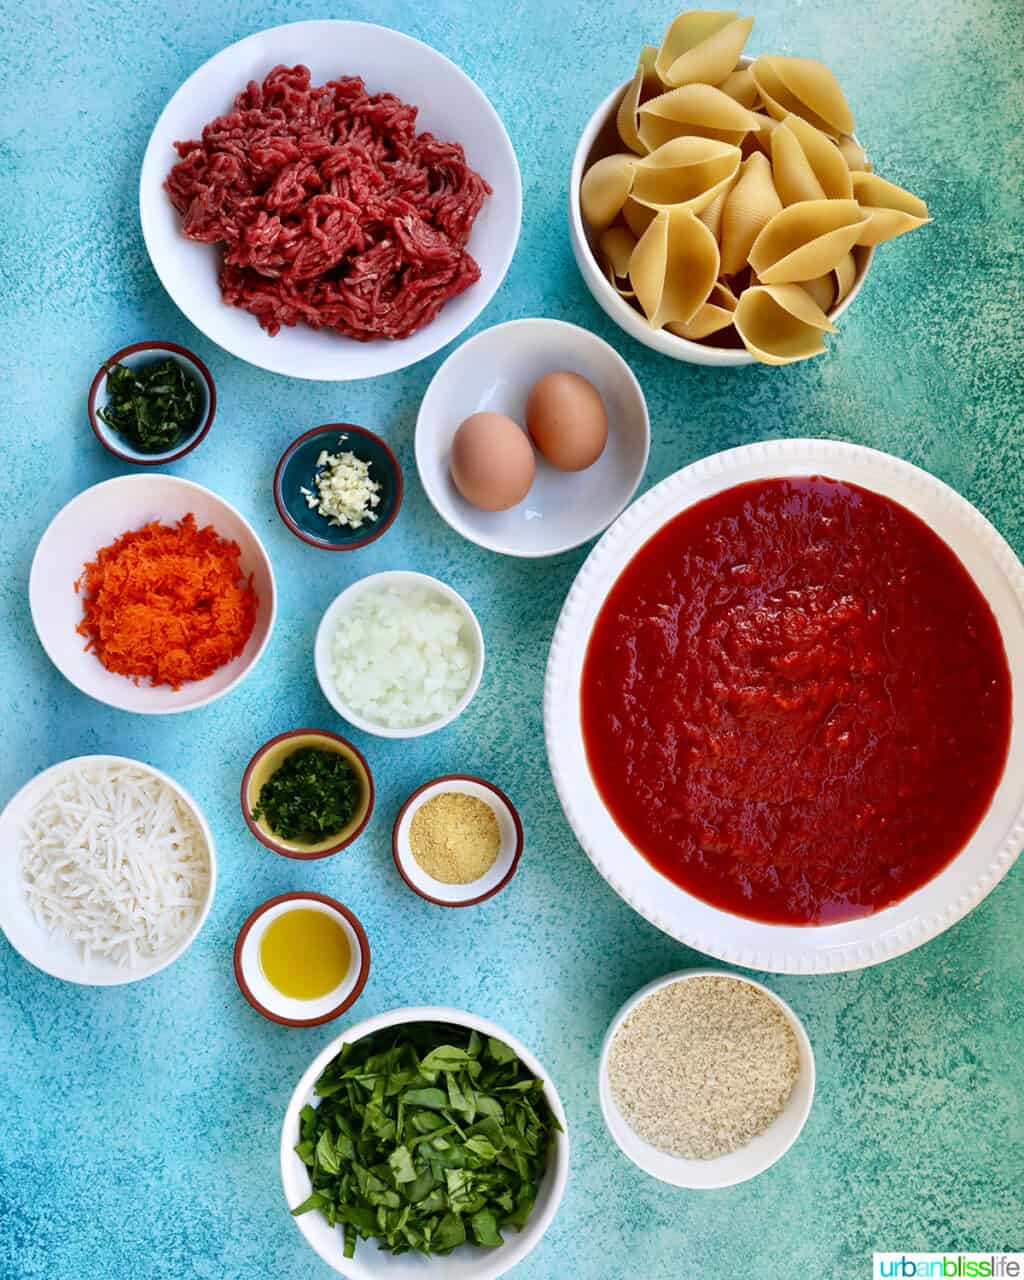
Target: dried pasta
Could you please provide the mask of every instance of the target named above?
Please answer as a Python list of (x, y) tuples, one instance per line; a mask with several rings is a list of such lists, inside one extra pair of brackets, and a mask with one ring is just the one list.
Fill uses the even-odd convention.
[(825, 333), (835, 331), (829, 316), (848, 299), (876, 246), (930, 222), (926, 202), (876, 174), (855, 134), (853, 114), (831, 69), (815, 59), (764, 54), (752, 60), (742, 54), (754, 20), (730, 11), (685, 11), (671, 21), (659, 46), (645, 45), (613, 117), (623, 150), (600, 155), (585, 172), (579, 194), (581, 211), (605, 275), (626, 304), (641, 311), (650, 326), (689, 341), (734, 344), (738, 338), (754, 358), (768, 364), (784, 364), (822, 354)]

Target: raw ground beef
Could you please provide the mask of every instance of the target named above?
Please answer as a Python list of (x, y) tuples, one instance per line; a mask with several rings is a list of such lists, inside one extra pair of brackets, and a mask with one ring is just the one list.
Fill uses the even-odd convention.
[(225, 302), (250, 311), (269, 334), (304, 321), (314, 328), (328, 327), (357, 340), (407, 337), (429, 322), (449, 300), (480, 278), (479, 266), (465, 248), (474, 221), (491, 187), (467, 165), (461, 145), (416, 132), (417, 109), (390, 94), (368, 95), (361, 78), (345, 77), (311, 88), (309, 69), (278, 66), (259, 84), (253, 80), (236, 99), (231, 113), (207, 124), (201, 140), (175, 143), (180, 158), (164, 183), (189, 239), (225, 246), (219, 282)]

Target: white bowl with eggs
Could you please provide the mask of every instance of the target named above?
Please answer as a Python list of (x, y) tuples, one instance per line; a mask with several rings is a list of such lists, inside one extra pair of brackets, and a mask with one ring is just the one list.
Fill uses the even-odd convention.
[[(460, 594), (439, 579), (418, 572), (397, 570), (370, 575), (359, 580), (338, 595), (326, 610), (318, 627), (314, 648), (314, 661), (317, 678), (324, 696), (339, 715), (356, 727), (381, 737), (399, 739), (419, 737), (435, 731), (454, 721), (466, 709), (478, 690), (483, 674), (485, 651), (483, 634), (473, 610)], [(469, 654), (468, 682), (455, 703), (445, 712), (432, 715), (428, 713), (415, 723), (400, 725), (389, 724), (352, 706), (344, 697), (337, 684), (335, 649), (338, 629), (360, 597), (386, 590), (404, 594), (425, 593), (453, 607), (460, 615), (459, 643)], [(396, 666), (384, 656), (371, 678), (387, 681), (393, 678)], [(368, 651), (374, 651), (374, 635), (371, 631), (363, 638)], [(425, 702), (430, 691), (425, 688), (429, 675), (421, 681)], [(410, 680), (414, 686), (417, 677), (413, 675)]]
[[(482, 331), (458, 348), (437, 371), (420, 405), (415, 440), (417, 467), (427, 496), (440, 516), (466, 539), (490, 550), (517, 557), (537, 558), (571, 550), (599, 534), (620, 514), (636, 492), (646, 468), (650, 439), (649, 417), (643, 391), (627, 363), (609, 344), (583, 328), (554, 319), (523, 319)], [(451, 477), (452, 444), (459, 426), (472, 415), (485, 412), (503, 415), (519, 425), (534, 455), (535, 469), (525, 497), (507, 510), (483, 510), (464, 499)], [(556, 470), (533, 445), (525, 431), (526, 405), (531, 390), (540, 377), (558, 370), (577, 374), (593, 385), (602, 400), (607, 418), (607, 440), (594, 463), (578, 471)], [(523, 465), (524, 450), (517, 444), (511, 460), (500, 453), (491, 463), (496, 481), (506, 478), (509, 468)]]
[[(711, 968), (698, 968), (674, 972), (648, 983), (623, 1004), (613, 1019), (603, 1041), (598, 1070), (599, 1099), (606, 1128), (624, 1155), (649, 1175), (674, 1186), (697, 1190), (719, 1189), (747, 1181), (768, 1169), (786, 1154), (799, 1137), (810, 1112), (814, 1097), (816, 1076), (814, 1054), (805, 1027), (789, 1005), (770, 989), (744, 975)], [(706, 1159), (686, 1159), (653, 1146), (633, 1130), (617, 1106), (609, 1077), (609, 1060), (612, 1044), (626, 1020), (645, 999), (668, 986), (699, 977), (726, 978), (743, 983), (765, 994), (777, 1005), (794, 1034), (798, 1058), (798, 1074), (783, 1109), (763, 1131), (729, 1153)]]
[[(191, 946), (207, 918), (216, 890), (217, 864), (214, 838), (200, 807), (184, 788), (162, 771), (140, 761), (113, 755), (86, 755), (65, 760), (36, 775), (9, 800), (0, 817), (0, 928), (15, 951), (41, 971), (60, 980), (88, 986), (120, 986), (147, 978), (170, 966)], [(62, 780), (72, 776), (112, 770), (138, 771), (160, 787), (194, 827), (206, 876), (201, 897), (197, 899), (189, 921), (171, 945), (154, 955), (139, 955), (134, 963), (121, 964), (109, 953), (84, 946), (62, 929), (48, 929), (31, 905), (25, 884), (23, 862), (27, 831), (39, 806)], [(90, 856), (77, 857), (64, 849), (60, 856), (65, 865), (58, 878), (71, 891), (74, 887), (68, 861), (95, 865)], [(115, 879), (119, 875), (113, 847), (105, 855), (104, 875)], [(70, 923), (80, 932), (88, 933), (87, 920)], [(89, 843), (110, 844), (94, 830)], [(99, 913), (98, 906), (88, 913), (93, 921)]]

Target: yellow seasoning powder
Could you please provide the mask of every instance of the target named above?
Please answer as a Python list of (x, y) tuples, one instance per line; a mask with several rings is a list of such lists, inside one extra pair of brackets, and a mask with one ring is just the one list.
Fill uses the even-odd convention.
[(260, 964), (267, 979), (281, 994), (295, 999), (310, 1000), (324, 996), (340, 985), (351, 967), (352, 951), (346, 932), (333, 915), (311, 908), (297, 908), (285, 912), (273, 919), (267, 927), (260, 942), (259, 953)]
[(444, 792), (427, 801), (417, 809), (410, 824), (409, 839), (413, 856), (421, 869), (436, 880), (448, 884), (467, 884), (477, 880), (489, 870), (497, 858), (501, 841), (497, 817), (490, 805), (475, 796), (458, 792)]

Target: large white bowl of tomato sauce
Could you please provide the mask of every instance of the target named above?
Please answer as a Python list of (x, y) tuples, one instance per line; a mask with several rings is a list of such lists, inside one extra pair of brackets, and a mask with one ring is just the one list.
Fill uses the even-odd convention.
[(1024, 844), (1024, 730), (1014, 711), (1024, 693), (1024, 567), (988, 520), (943, 482), (902, 460), (861, 446), (821, 440), (788, 440), (736, 448), (699, 461), (661, 482), (628, 509), (591, 552), (566, 599), (550, 650), (545, 692), (545, 732), (552, 775), (567, 818), (593, 863), (620, 896), (652, 923), (687, 944), (732, 963), (778, 972), (841, 971), (875, 964), (913, 949), (961, 919), (1004, 877)]

